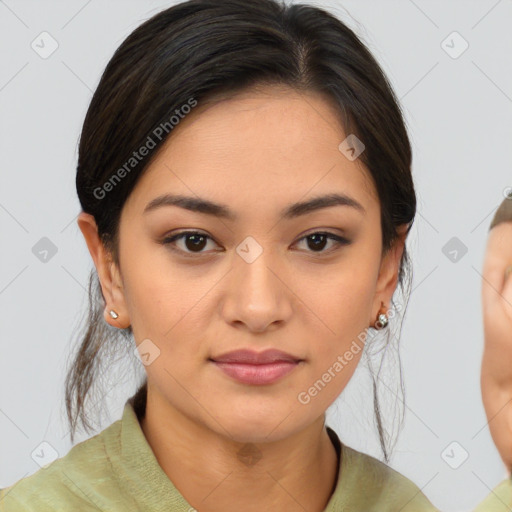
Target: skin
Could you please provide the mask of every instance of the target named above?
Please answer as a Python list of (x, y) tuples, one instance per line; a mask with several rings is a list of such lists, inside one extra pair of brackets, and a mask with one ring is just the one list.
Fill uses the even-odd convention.
[[(106, 302), (105, 321), (122, 329), (131, 324), (137, 345), (148, 338), (161, 352), (145, 369), (148, 376), (148, 403), (141, 427), (161, 467), (189, 503), (203, 512), (231, 510), (235, 502), (238, 510), (322, 511), (330, 498), (335, 482), (338, 458), (325, 428), (325, 411), (341, 393), (353, 375), (362, 353), (361, 349), (307, 405), (297, 399), (299, 392), (308, 390), (369, 326), (373, 326), (383, 302), (387, 308), (397, 285), (399, 265), (405, 241), (405, 225), (391, 250), (382, 255), (379, 199), (369, 175), (359, 160), (350, 161), (337, 148), (346, 136), (331, 103), (323, 96), (267, 86), (215, 103), (199, 105), (175, 129), (136, 186), (122, 210), (120, 225), (120, 269), (113, 262), (100, 242), (93, 217), (82, 212), (77, 219), (98, 272)], [(260, 351), (274, 347), (304, 359), (288, 376), (264, 386), (243, 384), (226, 375), (207, 359), (242, 347)], [(150, 201), (164, 192), (196, 196), (227, 205), (238, 217), (232, 221), (167, 205), (144, 214), (143, 210)], [(278, 213), (292, 203), (335, 192), (347, 194), (364, 206), (365, 213), (348, 206), (331, 206), (287, 221)], [(168, 235), (195, 229), (211, 237), (194, 253), (194, 245), (182, 238), (169, 247), (159, 243)], [(250, 264), (235, 251), (248, 235), (255, 239), (264, 252)], [(346, 237), (352, 243), (340, 246), (329, 238), (319, 249), (305, 236), (324, 231)], [(261, 456), (253, 465), (236, 456), (247, 445)], [(112, 308), (120, 315), (115, 321), (107, 313)]]
[(482, 291), (482, 299), (485, 342), (481, 368), (481, 384), (482, 398), (491, 434), (510, 475), (512, 468), (512, 346), (510, 342), (512, 329), (512, 276), (505, 277), (505, 269), (512, 264), (512, 222), (506, 221), (493, 227), (488, 236), (483, 268)]

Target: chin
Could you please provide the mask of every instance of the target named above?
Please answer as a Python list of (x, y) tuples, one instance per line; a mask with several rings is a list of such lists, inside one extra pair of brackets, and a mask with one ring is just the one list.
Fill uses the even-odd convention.
[[(219, 425), (215, 425), (215, 430), (222, 435), (237, 443), (251, 443), (255, 444), (276, 442), (285, 439), (301, 429), (301, 425), (297, 425), (291, 422), (292, 414), (286, 419), (291, 421), (283, 421), (287, 416), (280, 414), (278, 415), (274, 414), (265, 416), (254, 411), (253, 414), (244, 414), (239, 416), (219, 417)], [(306, 428), (307, 424), (302, 427)]]

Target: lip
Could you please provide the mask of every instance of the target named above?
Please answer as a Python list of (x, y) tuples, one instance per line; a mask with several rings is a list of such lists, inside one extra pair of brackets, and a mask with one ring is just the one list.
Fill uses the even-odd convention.
[(218, 368), (230, 377), (245, 384), (258, 385), (270, 384), (279, 380), (288, 374), (299, 365), (302, 360), (290, 354), (274, 349), (270, 349), (262, 352), (257, 352), (249, 350), (241, 350), (230, 352), (214, 358), (209, 358)]
[(300, 358), (276, 349), (270, 349), (260, 352), (247, 349), (243, 349), (230, 352), (216, 357), (212, 357), (211, 360), (218, 363), (234, 363), (258, 365), (270, 364), (279, 362), (296, 363), (302, 360)]

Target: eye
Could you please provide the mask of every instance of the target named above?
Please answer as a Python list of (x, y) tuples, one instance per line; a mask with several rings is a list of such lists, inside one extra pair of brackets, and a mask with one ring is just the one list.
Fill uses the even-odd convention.
[[(208, 240), (213, 242), (212, 238), (204, 233), (196, 231), (185, 231), (166, 238), (161, 243), (165, 245), (177, 245), (172, 250), (177, 250), (187, 256), (205, 253), (203, 250), (207, 245)], [(334, 233), (319, 231), (307, 235), (301, 238), (298, 242), (306, 241), (307, 245), (311, 252), (320, 253), (328, 253), (340, 247), (351, 243), (349, 240)], [(329, 249), (324, 250), (329, 241), (334, 242)], [(176, 242), (181, 242), (182, 246), (178, 247)]]
[(203, 233), (195, 231), (185, 231), (164, 239), (161, 244), (168, 245), (173, 245), (177, 242), (183, 242), (182, 247), (177, 249), (179, 251), (188, 256), (194, 253), (201, 254), (202, 249), (207, 245), (207, 240), (213, 240), (209, 236)]
[[(306, 241), (308, 247), (313, 250), (311, 252), (323, 253), (327, 253), (331, 252), (335, 250), (341, 246), (347, 245), (351, 243), (349, 240), (333, 233), (327, 232), (315, 232), (307, 235), (299, 240), (299, 242)], [(327, 250), (323, 250), (327, 244), (328, 240), (335, 243)]]

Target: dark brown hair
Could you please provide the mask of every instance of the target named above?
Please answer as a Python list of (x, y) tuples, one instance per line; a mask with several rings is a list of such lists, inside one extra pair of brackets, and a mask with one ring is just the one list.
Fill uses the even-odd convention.
[[(335, 105), (346, 133), (355, 135), (365, 144), (365, 150), (359, 157), (373, 179), (380, 200), (383, 255), (396, 240), (398, 227), (407, 223), (409, 233), (416, 211), (416, 199), (411, 172), (411, 148), (400, 106), (386, 77), (367, 47), (347, 25), (325, 10), (304, 4), (285, 5), (277, 0), (222, 0), (189, 0), (160, 12), (134, 30), (118, 48), (106, 67), (89, 106), (80, 137), (76, 187), (82, 210), (94, 216), (101, 239), (118, 265), (118, 228), (121, 210), (137, 182), (171, 132), (171, 119), (187, 111), (184, 106), (207, 101), (220, 95), (229, 96), (255, 85), (281, 84), (302, 92), (318, 92)], [(119, 340), (129, 350), (135, 347), (131, 329), (120, 330), (109, 326), (103, 319), (104, 299), (96, 272), (92, 268), (89, 285), (89, 312), (80, 336), (80, 342), (66, 378), (66, 406), (72, 441), (79, 420), (89, 430), (85, 405), (105, 367), (122, 349)], [(388, 434), (383, 426), (379, 405), (377, 383), (386, 350), (395, 337), (388, 329), (384, 349), (377, 376), (373, 374), (370, 357), (368, 361), (373, 384), (376, 425), (385, 461), (389, 460)], [(407, 250), (404, 250), (399, 270), (399, 286), (404, 292), (404, 279), (410, 266)], [(151, 147), (145, 156), (133, 161), (133, 152), (142, 146)], [(367, 357), (377, 344), (378, 337), (364, 347)], [(404, 394), (400, 367), (400, 391)], [(146, 380), (139, 389), (145, 392)]]

